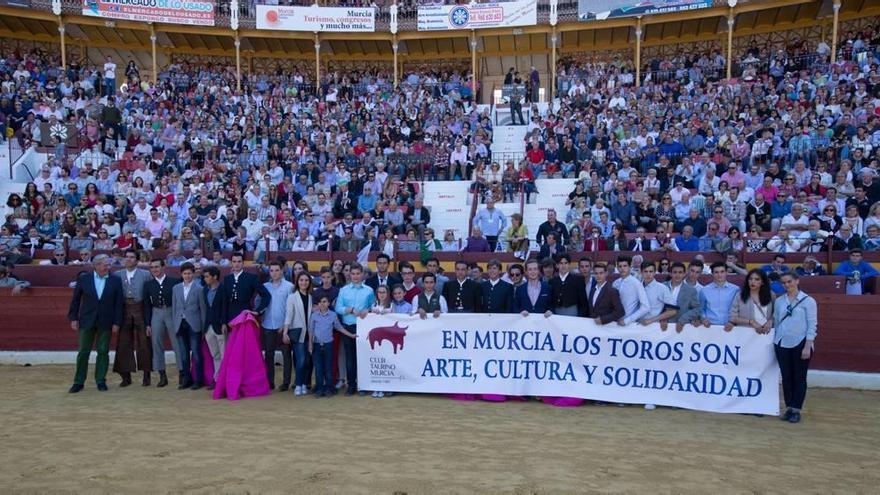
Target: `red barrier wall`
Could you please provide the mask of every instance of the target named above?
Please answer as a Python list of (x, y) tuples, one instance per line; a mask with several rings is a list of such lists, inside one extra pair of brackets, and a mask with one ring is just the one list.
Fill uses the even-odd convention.
[[(819, 334), (813, 367), (817, 369), (866, 372), (880, 372), (880, 334), (877, 330), (877, 320), (880, 315), (880, 296), (847, 296), (832, 294), (815, 294), (819, 307)], [(37, 288), (28, 290), (18, 296), (10, 296), (7, 288), (0, 297), (0, 351), (70, 351), (76, 349), (76, 333), (70, 329), (66, 316), (72, 290), (64, 288)]]

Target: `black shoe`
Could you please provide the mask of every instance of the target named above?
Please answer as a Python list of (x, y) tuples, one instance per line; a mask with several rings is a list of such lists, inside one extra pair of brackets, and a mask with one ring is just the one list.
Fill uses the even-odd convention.
[(150, 372), (145, 371), (143, 377), (142, 386), (147, 387), (151, 385), (151, 376)]
[(122, 374), (122, 380), (119, 386), (122, 387), (127, 387), (131, 385), (132, 383), (131, 377), (131, 373), (126, 373)]
[(282, 383), (278, 388), (279, 391), (282, 392), (286, 391), (290, 388), (290, 384), (288, 383)]
[(203, 386), (203, 385), (199, 383), (193, 383), (190, 388), (192, 390), (198, 390), (204, 387)]
[(167, 375), (165, 371), (159, 371), (160, 380), (159, 381), (157, 385), (157, 387), (164, 387), (168, 385)]
[(102, 382), (97, 384), (97, 390), (100, 391), (105, 392), (103, 391), (108, 391), (108, 387), (107, 387), (106, 383)]
[(209, 391), (214, 390), (215, 386), (213, 385), (209, 385), (209, 386), (204, 387)]
[(178, 390), (182, 390), (190, 388), (193, 384), (192, 382), (188, 381), (184, 381), (178, 386)]
[(791, 423), (798, 423), (801, 421), (801, 417), (800, 412), (792, 412), (788, 420)]
[(274, 383), (269, 383), (269, 389), (270, 391), (275, 390), (276, 387), (275, 387)]
[(352, 387), (348, 387), (344, 395), (347, 396), (352, 396), (356, 393), (356, 389)]
[(82, 384), (73, 384), (70, 388), (68, 392), (71, 393), (77, 393), (83, 390), (83, 388), (84, 388)]
[(782, 421), (789, 421), (793, 413), (792, 409), (787, 409), (783, 415), (781, 415), (779, 419)]

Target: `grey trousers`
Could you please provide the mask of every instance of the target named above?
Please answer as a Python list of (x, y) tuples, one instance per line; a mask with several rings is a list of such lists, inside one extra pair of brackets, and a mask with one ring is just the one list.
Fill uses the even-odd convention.
[(225, 351), (226, 335), (224, 334), (219, 335), (214, 332), (212, 326), (209, 325), (205, 332), (205, 337), (214, 365), (214, 379), (216, 380)]
[(152, 334), (151, 339), (153, 355), (153, 371), (163, 371), (166, 369), (165, 354), (165, 347), (164, 342), (167, 335), (171, 343), (177, 364), (181, 363), (181, 355), (177, 337), (177, 329), (173, 328), (172, 310), (169, 306), (168, 308), (153, 308), (151, 320)]

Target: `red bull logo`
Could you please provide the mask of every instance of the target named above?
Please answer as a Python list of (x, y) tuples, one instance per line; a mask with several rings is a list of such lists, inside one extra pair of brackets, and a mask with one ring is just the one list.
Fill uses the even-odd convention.
[(383, 341), (387, 340), (392, 345), (394, 354), (396, 354), (398, 349), (402, 350), (406, 333), (407, 327), (400, 327), (396, 321), (393, 326), (385, 327), (376, 327), (369, 331), (368, 336), (368, 340), (371, 350), (374, 350), (377, 343), (380, 347)]

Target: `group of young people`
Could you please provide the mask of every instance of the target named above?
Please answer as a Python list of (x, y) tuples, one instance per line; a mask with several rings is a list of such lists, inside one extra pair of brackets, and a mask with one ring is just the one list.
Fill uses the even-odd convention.
[[(728, 266), (721, 262), (711, 264), (712, 282), (701, 286), (702, 261), (694, 260), (689, 267), (677, 261), (669, 264), (667, 281), (658, 280), (658, 267), (650, 261), (634, 265), (631, 257), (620, 255), (614, 264), (596, 263), (586, 256), (574, 262), (570, 254), (561, 253), (550, 259), (511, 263), (505, 272), (499, 260), (488, 261), (485, 276), (476, 277), (467, 262), (458, 260), (450, 277), (441, 274), (439, 261), (433, 258), (426, 263), (427, 271), (417, 279), (415, 267), (405, 260), (398, 263), (399, 274), (392, 273), (390, 257), (381, 252), (376, 258), (376, 272), (367, 276), (365, 267), (357, 263), (322, 267), (318, 277), (313, 276), (304, 262), (296, 261), (291, 270), (282, 258), (266, 264), (267, 280), (261, 284), (257, 275), (245, 271), (241, 253), (231, 255), (231, 271), (222, 281), (217, 266), (206, 267), (198, 277), (191, 263), (180, 265), (180, 280), (166, 275), (163, 259), (151, 261), (149, 274), (138, 267), (136, 251), (126, 251), (125, 268), (110, 275), (110, 262), (103, 254), (94, 258), (94, 271), (79, 275), (69, 313), (73, 328), (81, 335), (76, 375), (70, 393), (83, 389), (89, 353), (97, 340), (98, 358), (95, 377), (99, 390), (105, 390), (111, 333), (118, 333), (114, 371), (121, 375), (123, 388), (132, 384), (131, 374), (142, 370), (144, 387), (151, 385), (151, 371), (159, 372), (159, 388), (167, 385), (163, 341), (168, 334), (179, 365), (179, 388), (197, 389), (212, 385), (229, 365), (240, 367), (233, 372), (239, 376), (261, 368), (265, 373), (266, 391), (275, 389), (275, 361), (278, 350), (282, 356), (282, 379), (278, 391), (292, 389), (295, 396), (329, 397), (347, 385), (345, 395), (367, 394), (357, 386), (357, 321), (371, 313), (413, 315), (425, 318), (441, 318), (444, 313), (500, 314), (505, 313), (556, 315), (590, 318), (598, 325), (659, 324), (662, 331), (717, 326), (731, 332), (734, 326), (749, 327), (764, 335), (775, 329), (774, 346), (782, 377), (786, 409), (783, 419), (798, 423), (806, 392), (806, 378), (817, 335), (817, 301), (800, 290), (797, 271), (784, 271), (780, 277), (784, 293), (775, 296), (765, 269), (750, 269), (741, 288), (728, 282)], [(224, 359), (240, 326), (242, 312), (260, 318), (260, 345), (237, 340), (236, 359)], [(559, 406), (582, 405), (581, 399), (553, 398), (544, 400)], [(483, 396), (488, 400), (504, 400), (504, 396)], [(373, 397), (384, 397), (386, 393), (374, 390)]]

